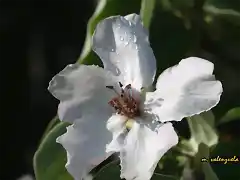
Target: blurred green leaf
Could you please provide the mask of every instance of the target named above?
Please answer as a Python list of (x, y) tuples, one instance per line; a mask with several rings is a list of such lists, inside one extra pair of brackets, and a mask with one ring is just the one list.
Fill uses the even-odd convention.
[(200, 114), (202, 117), (204, 119), (208, 122), (211, 127), (215, 127), (215, 117), (212, 111), (210, 110), (206, 112)]
[(232, 9), (224, 9), (218, 8), (214, 6), (210, 5), (205, 5), (204, 8), (205, 13), (208, 13), (206, 14), (211, 15), (215, 17), (224, 19), (228, 21), (237, 25), (240, 25), (240, 12), (238, 12)]
[(228, 1), (230, 0), (205, 0), (205, 4), (212, 5), (219, 8), (224, 9), (232, 9), (236, 11), (240, 11), (240, 1), (238, 0)]
[(205, 176), (205, 180), (218, 180), (218, 178), (216, 174), (213, 170), (210, 164), (205, 162), (205, 163), (202, 164), (202, 170)]
[(107, 3), (107, 0), (99, 0), (97, 6), (93, 15), (92, 16), (89, 20), (87, 25), (87, 29), (85, 41), (82, 51), (82, 52), (78, 61), (79, 63), (83, 63), (84, 64), (87, 58), (86, 58), (90, 52), (91, 51), (92, 35), (97, 24), (101, 15), (102, 14), (105, 7)]
[(185, 155), (184, 157), (178, 150), (177, 152), (175, 148), (172, 148), (164, 154), (164, 155), (160, 160), (158, 164), (158, 168), (155, 169), (155, 173), (166, 174), (168, 174), (174, 176), (174, 177), (179, 179), (181, 176), (184, 164), (186, 164), (187, 160)]
[(204, 158), (208, 159), (209, 157), (209, 147), (203, 143), (200, 143), (198, 147), (198, 153), (196, 155), (195, 160), (194, 158), (195, 162), (195, 166), (198, 170), (202, 171), (205, 177), (205, 180), (218, 180), (218, 178), (214, 171), (213, 170), (210, 164), (208, 163), (210, 162), (201, 162), (202, 158)]
[(60, 123), (60, 121), (57, 115), (49, 122), (49, 125), (48, 123), (47, 127), (44, 132), (40, 142), (41, 142), (51, 129), (59, 123)]
[[(94, 176), (94, 180), (120, 180), (120, 170), (119, 161), (113, 161), (104, 167)], [(177, 178), (173, 176), (160, 174), (161, 173), (154, 173), (154, 174), (151, 179), (152, 180), (177, 180)]]
[(230, 122), (236, 120), (240, 120), (240, 107), (235, 107), (237, 108), (234, 108), (230, 110), (219, 120), (218, 125)]
[(213, 120), (214, 122), (213, 116), (209, 115), (211, 114), (205, 114), (210, 112), (204, 112), (199, 115), (191, 116), (193, 117), (188, 117), (187, 119), (189, 126), (191, 134), (191, 138), (189, 142), (190, 142), (193, 148), (197, 150), (200, 143), (203, 143), (210, 147), (217, 144), (218, 142), (218, 136), (216, 131), (213, 125), (214, 125)]
[(65, 167), (66, 161), (67, 161), (66, 157), (66, 153), (65, 151), (60, 144), (56, 143), (56, 138), (65, 133), (66, 129), (66, 127), (70, 124), (61, 122), (52, 129), (49, 132), (44, 138), (34, 156), (34, 168), (36, 180), (72, 180), (72, 178), (68, 173)]
[(184, 139), (180, 141), (178, 145), (178, 150), (183, 154), (189, 156), (194, 156), (197, 152), (197, 144), (193, 139), (187, 140)]
[(142, 19), (144, 27), (148, 29), (149, 29), (151, 22), (152, 17), (154, 12), (155, 2), (155, 0), (142, 0), (141, 5), (140, 15)]

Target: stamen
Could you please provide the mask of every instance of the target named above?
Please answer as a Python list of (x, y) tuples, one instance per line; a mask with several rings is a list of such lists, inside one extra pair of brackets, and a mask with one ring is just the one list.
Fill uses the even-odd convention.
[(125, 88), (127, 89), (129, 93), (128, 92), (130, 100), (133, 100), (133, 95), (131, 87), (131, 84), (128, 84)]
[(131, 89), (131, 84), (129, 84), (125, 87), (128, 89)]
[(123, 87), (122, 83), (120, 82), (119, 81), (119, 86), (122, 87)]
[(114, 90), (113, 89), (115, 88), (112, 86), (106, 86), (106, 88)]
[(113, 98), (112, 100), (107, 103), (114, 108), (117, 114), (123, 115), (129, 118), (133, 118), (140, 115), (140, 112), (138, 107), (138, 103), (134, 98), (132, 95), (132, 93), (131, 84), (128, 84), (124, 89), (122, 88), (123, 86), (121, 82), (119, 82), (119, 85), (121, 89), (121, 94), (118, 93), (114, 87), (115, 86), (106, 86), (106, 87), (115, 91), (115, 92), (118, 96)]
[(115, 86), (106, 86), (106, 88), (113, 90), (114, 90), (115, 93), (120, 96), (119, 94), (114, 87)]

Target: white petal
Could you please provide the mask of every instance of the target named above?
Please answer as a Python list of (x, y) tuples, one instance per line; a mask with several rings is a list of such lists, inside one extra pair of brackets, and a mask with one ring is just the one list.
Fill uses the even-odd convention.
[(158, 116), (160, 121), (163, 122), (170, 121), (174, 120), (179, 121), (183, 118), (209, 110), (213, 107), (219, 102), (222, 91), (222, 85), (220, 81), (215, 80), (215, 78), (212, 74), (213, 70), (213, 65), (211, 62), (198, 58), (192, 58), (183, 59), (178, 65), (168, 69), (163, 72), (160, 76), (157, 83), (157, 90), (154, 92), (150, 92), (146, 94), (145, 107), (146, 110), (150, 111)]
[(155, 132), (151, 130), (147, 127), (139, 124), (135, 122), (132, 128), (127, 136), (125, 140), (125, 145), (120, 153), (122, 171), (121, 169), (121, 178), (125, 178), (127, 180), (149, 180), (151, 177), (158, 162), (163, 155), (172, 147), (178, 143), (178, 137), (171, 123), (162, 124)]
[(167, 91), (172, 90), (170, 91), (178, 90), (190, 82), (197, 78), (212, 75), (214, 67), (214, 64), (209, 61), (196, 57), (190, 57), (180, 61), (179, 64), (169, 68), (164, 71), (158, 78), (156, 86), (156, 89), (163, 91)]
[(112, 131), (112, 141), (107, 145), (106, 150), (107, 154), (109, 152), (119, 152), (122, 147), (127, 131), (125, 125), (127, 118), (123, 116), (118, 115), (114, 115), (108, 120), (107, 124), (107, 128), (111, 133)]
[(110, 155), (105, 152), (106, 148), (106, 144), (110, 142), (112, 138), (112, 134), (106, 128), (106, 124), (102, 123), (104, 117), (100, 113), (95, 119), (87, 117), (68, 127), (67, 128), (67, 132), (58, 138), (56, 142), (61, 143), (67, 152), (67, 162), (66, 167), (69, 173), (73, 176), (75, 180), (83, 180), (81, 179), (88, 175), (86, 174)]
[(49, 85), (49, 90), (54, 96), (60, 100), (58, 111), (58, 115), (60, 119), (71, 123), (79, 119), (85, 114), (96, 114), (103, 113), (108, 114), (108, 118), (111, 116), (112, 110), (108, 103), (115, 94), (112, 90), (106, 88), (107, 85), (113, 85), (115, 82), (114, 78), (112, 74), (99, 67), (95, 66), (78, 65), (69, 65), (52, 79)]
[(156, 70), (156, 61), (152, 50), (149, 44), (148, 38), (148, 34), (144, 28), (141, 22), (139, 15), (133, 14), (124, 17), (120, 16), (114, 16), (106, 19), (100, 22), (97, 26), (95, 32), (93, 36), (93, 50), (96, 52), (103, 62), (105, 69), (112, 71), (115, 75), (119, 75), (123, 85), (132, 84), (132, 86), (138, 90), (142, 87), (147, 87), (151, 85), (154, 79)]

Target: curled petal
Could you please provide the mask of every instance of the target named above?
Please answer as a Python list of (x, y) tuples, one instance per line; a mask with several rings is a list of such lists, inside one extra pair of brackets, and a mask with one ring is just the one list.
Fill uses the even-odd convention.
[(145, 109), (157, 115), (160, 121), (163, 122), (175, 120), (179, 122), (182, 118), (190, 116), (201, 113), (201, 112), (210, 110), (213, 107), (219, 102), (222, 91), (222, 85), (220, 81), (215, 80), (215, 78), (212, 74), (214, 68), (212, 63), (206, 60), (198, 58), (192, 57), (183, 60), (177, 65), (166, 70), (159, 76), (157, 84), (157, 90), (154, 92), (150, 92), (146, 94)]
[(132, 84), (133, 87), (139, 90), (143, 87), (147, 87), (151, 85), (154, 79), (156, 70), (156, 61), (152, 50), (149, 44), (147, 31), (144, 28), (141, 22), (139, 15), (133, 14), (124, 17), (120, 16), (114, 16), (106, 19), (100, 22), (97, 26), (95, 32), (93, 36), (93, 50), (96, 52), (103, 62), (104, 68), (119, 76), (121, 81), (123, 85)]
[(127, 119), (126, 117), (118, 115), (114, 115), (108, 120), (107, 124), (107, 128), (111, 133), (112, 131), (112, 140), (106, 147), (106, 151), (107, 153), (112, 152), (119, 152), (121, 150), (123, 143), (124, 145), (124, 140), (126, 136), (127, 132), (125, 124)]
[(147, 127), (136, 122), (135, 121), (132, 128), (127, 136), (123, 147), (120, 152), (121, 166), (121, 178), (125, 178), (127, 180), (149, 180), (151, 177), (158, 162), (163, 155), (172, 147), (178, 143), (178, 137), (171, 123), (162, 124), (156, 131), (153, 131)]
[(89, 172), (96, 166), (106, 159), (110, 154), (106, 154), (106, 145), (111, 141), (112, 137), (111, 132), (107, 131), (104, 123), (102, 123), (105, 117), (105, 116), (99, 114), (96, 118), (90, 117), (85, 117), (73, 125), (67, 127), (67, 132), (58, 138), (57, 141), (59, 144), (60, 142), (67, 152), (67, 162), (66, 167), (69, 173), (73, 176), (75, 180), (81, 180), (86, 177)]
[[(105, 87), (114, 84), (116, 80), (112, 74), (99, 67), (95, 66), (78, 65), (74, 65), (69, 65), (52, 79), (49, 85), (49, 90), (54, 96), (60, 100), (60, 103), (58, 109), (58, 115), (60, 119), (68, 122), (72, 123), (76, 121), (85, 115), (92, 114), (105, 114), (109, 117), (111, 116), (112, 110), (108, 103), (115, 94), (112, 90)], [(106, 122), (108, 118), (104, 121)]]

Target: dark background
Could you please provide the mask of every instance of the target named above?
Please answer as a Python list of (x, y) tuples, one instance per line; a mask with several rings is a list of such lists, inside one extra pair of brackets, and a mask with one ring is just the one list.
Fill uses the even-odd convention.
[[(1, 154), (0, 161), (1, 165), (0, 174), (0, 180), (14, 180), (23, 174), (29, 173), (33, 174), (32, 159), (45, 129), (47, 125), (56, 114), (58, 101), (47, 91), (48, 83), (52, 77), (70, 63), (75, 63), (79, 56), (85, 39), (86, 25), (95, 8), (94, 0), (26, 0), (0, 0), (0, 39), (1, 85), (1, 97), (0, 132)], [(186, 30), (185, 23), (170, 10), (162, 4), (156, 8), (150, 31), (150, 41), (158, 62), (159, 72), (168, 67), (178, 63), (181, 58), (192, 55), (208, 59), (215, 63), (215, 75), (223, 84), (224, 91), (219, 105), (213, 109), (217, 120), (230, 109), (240, 105), (240, 86), (239, 82), (240, 68), (240, 23), (235, 23), (233, 18), (217, 18), (210, 24), (205, 24), (198, 18), (202, 16), (201, 4), (197, 3), (189, 9), (183, 9), (177, 3), (175, 8), (182, 10), (191, 24), (190, 30)], [(217, 127), (220, 133), (221, 143), (221, 149), (228, 148), (225, 152), (232, 148), (224, 143), (231, 140), (234, 145), (239, 141), (240, 120)], [(110, 15), (119, 14), (123, 15), (134, 12), (138, 14), (140, 6), (139, 0), (119, 0), (118, 3), (110, 3), (107, 14)], [(240, 11), (240, 0), (232, 0), (230, 4), (232, 8)], [(185, 132), (186, 128), (186, 122), (182, 121), (177, 128)], [(226, 0), (205, 0), (217, 2), (230, 2)], [(228, 173), (221, 168), (218, 173)]]
[(74, 63), (79, 56), (84, 42), (87, 21), (94, 11), (94, 2), (86, 0), (82, 1), (72, 0), (51, 0), (47, 1), (15, 0), (0, 0), (0, 30), (1, 54), (0, 58), (1, 64), (1, 107), (1, 135), (1, 156), (0, 160), (1, 164), (1, 180), (12, 180), (26, 173), (33, 173), (32, 166), (32, 158), (42, 135), (48, 123), (56, 114), (57, 105), (58, 101), (47, 91), (48, 83), (53, 76), (70, 63)]

